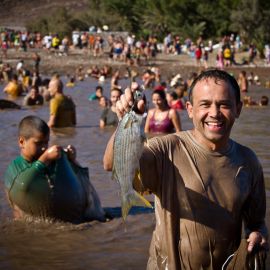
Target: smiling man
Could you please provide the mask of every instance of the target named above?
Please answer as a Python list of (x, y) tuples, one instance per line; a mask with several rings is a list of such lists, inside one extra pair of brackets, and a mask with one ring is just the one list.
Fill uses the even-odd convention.
[(232, 126), (233, 126), (235, 119), (239, 117), (241, 111), (242, 105), (240, 100), (240, 96), (237, 91), (239, 87), (232, 77), (227, 76), (226, 78), (224, 75), (227, 73), (215, 72), (225, 77), (215, 78), (211, 77), (212, 73), (209, 72), (209, 78), (205, 75), (197, 78), (191, 86), (189, 94), (189, 100), (187, 103), (187, 110), (190, 118), (193, 120), (194, 128), (192, 132), (195, 139), (201, 144), (214, 151), (223, 150), (229, 147), (230, 143), (229, 139)]
[[(140, 162), (140, 184), (136, 183), (137, 190), (141, 192), (149, 191), (155, 193), (155, 202), (156, 226), (153, 234), (147, 269), (187, 269), (191, 270), (204, 269), (220, 269), (228, 257), (237, 250), (241, 240), (243, 222), (245, 230), (243, 234), (246, 238), (247, 252), (252, 252), (255, 246), (267, 249), (267, 230), (265, 224), (265, 189), (262, 168), (254, 152), (248, 148), (230, 139), (230, 133), (235, 120), (239, 117), (242, 106), (240, 99), (240, 89), (235, 79), (225, 71), (217, 70), (207, 70), (199, 75), (191, 85), (187, 105), (188, 116), (192, 119), (194, 126), (192, 130), (180, 132), (166, 136), (151, 139), (145, 147)], [(121, 118), (132, 104), (132, 92), (136, 87), (132, 91), (128, 88), (117, 104), (117, 114)], [(105, 170), (111, 170), (113, 166), (113, 135), (108, 143), (104, 157), (104, 166)], [(144, 112), (145, 103), (141, 100), (138, 104), (139, 111)]]

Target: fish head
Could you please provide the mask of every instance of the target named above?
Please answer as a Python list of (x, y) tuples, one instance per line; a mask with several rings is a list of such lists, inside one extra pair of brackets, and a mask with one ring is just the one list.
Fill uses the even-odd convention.
[(140, 86), (133, 94), (134, 103), (131, 109), (132, 110), (136, 112), (137, 113), (139, 113), (139, 111), (137, 107), (137, 105), (140, 100), (144, 100), (146, 102), (145, 96), (143, 92), (144, 91), (144, 87), (142, 86)]
[(143, 90), (141, 86), (140, 88), (135, 91), (133, 95), (134, 101), (138, 101), (143, 99), (144, 97)]

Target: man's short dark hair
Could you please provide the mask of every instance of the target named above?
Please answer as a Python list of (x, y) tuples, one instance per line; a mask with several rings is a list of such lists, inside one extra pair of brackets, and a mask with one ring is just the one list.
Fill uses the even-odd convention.
[(116, 88), (112, 88), (111, 91), (111, 92), (116, 91), (120, 93), (121, 96), (123, 93), (121, 89)]
[(267, 106), (269, 101), (269, 98), (266, 96), (262, 96), (261, 98), (261, 102), (260, 102), (262, 106)]
[(238, 104), (241, 102), (240, 95), (240, 89), (238, 84), (235, 78), (231, 75), (225, 71), (217, 69), (208, 69), (197, 76), (192, 83), (189, 89), (189, 93), (188, 98), (189, 96), (189, 100), (192, 104), (193, 94), (193, 90), (196, 84), (201, 81), (206, 79), (210, 78), (214, 79), (216, 83), (219, 81), (223, 81), (229, 84), (231, 87), (234, 93), (236, 100), (236, 104)]
[(26, 139), (28, 139), (32, 137), (35, 130), (41, 133), (46, 136), (47, 135), (49, 135), (50, 131), (50, 130), (46, 122), (40, 118), (39, 117), (30, 115), (31, 116), (27, 116), (22, 119), (19, 124), (19, 131), (18, 129), (19, 134), (18, 135), (23, 137)]

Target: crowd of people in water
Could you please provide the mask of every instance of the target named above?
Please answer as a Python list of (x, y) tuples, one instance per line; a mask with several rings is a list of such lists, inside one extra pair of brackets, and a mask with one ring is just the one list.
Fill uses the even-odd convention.
[[(196, 65), (200, 66), (201, 70), (208, 68), (208, 53), (217, 52), (216, 65), (217, 69), (223, 69), (232, 65), (238, 65), (234, 58), (235, 52), (240, 51), (243, 44), (239, 36), (232, 35), (223, 37), (216, 51), (212, 41), (206, 43), (201, 36), (194, 42), (190, 39), (186, 39), (183, 45), (179, 36), (169, 33), (165, 36), (162, 44), (159, 43), (157, 37), (151, 35), (145, 39), (137, 39), (134, 35), (126, 33), (126, 36), (108, 34), (73, 31), (71, 37), (60, 39), (57, 34), (50, 34), (43, 36), (39, 33), (30, 33), (23, 31), (6, 30), (0, 33), (0, 42), (3, 55), (0, 65), (0, 82), (4, 84), (4, 92), (11, 97), (24, 96), (23, 105), (28, 106), (50, 103), (50, 116), (60, 108), (66, 108), (68, 116), (73, 119), (66, 121), (67, 117), (57, 116), (53, 121), (50, 117), (49, 126), (56, 126), (76, 125), (76, 118), (75, 105), (71, 97), (64, 96), (64, 87), (72, 87), (89, 77), (96, 79), (97, 85), (95, 92), (89, 96), (89, 102), (97, 99), (102, 110), (99, 124), (101, 128), (110, 125), (116, 126), (118, 121), (115, 111), (115, 105), (123, 91), (120, 80), (124, 78), (141, 81), (143, 88), (152, 90), (152, 108), (147, 113), (145, 131), (149, 133), (168, 133), (181, 130), (181, 120), (178, 112), (185, 109), (189, 87), (198, 74), (197, 72), (191, 72), (188, 77), (183, 77), (178, 73), (165, 78), (157, 65), (144, 65), (143, 69), (138, 69), (136, 65), (140, 65), (142, 57), (146, 59), (154, 58), (157, 53), (172, 54), (187, 53), (196, 60)], [(103, 55), (107, 50), (109, 57), (117, 61), (125, 61), (127, 67), (125, 71), (115, 68), (109, 63), (102, 66), (93, 65), (88, 68), (79, 65), (73, 74), (67, 74), (67, 82), (64, 86), (59, 74), (55, 74), (50, 78), (40, 76), (41, 50), (67, 55), (71, 47), (83, 50), (97, 56)], [(253, 85), (262, 86), (259, 76), (251, 71), (248, 75), (244, 68), (237, 75), (237, 79), (241, 92), (244, 106), (264, 106), (268, 104), (268, 96), (262, 96), (260, 100), (253, 100), (249, 94), (249, 87)], [(14, 67), (9, 62), (4, 60), (8, 57), (7, 50), (10, 48), (25, 51), (30, 56), (32, 63), (27, 65), (23, 59), (18, 61)], [(254, 66), (257, 52), (255, 45), (249, 44), (249, 58), (245, 62)], [(103, 87), (105, 80), (110, 80), (110, 97), (104, 95)], [(269, 59), (269, 47), (265, 46), (265, 58)]]
[[(163, 77), (159, 66), (151, 66), (147, 67), (140, 73), (134, 68), (127, 66), (125, 71), (114, 68), (108, 64), (101, 67), (94, 65), (87, 69), (79, 65), (75, 70), (74, 74), (67, 74), (67, 81), (64, 86), (59, 74), (55, 74), (50, 77), (42, 77), (39, 73), (40, 56), (36, 52), (32, 54), (32, 66), (30, 67), (25, 64), (23, 60), (18, 61), (17, 66), (12, 66), (8, 63), (2, 62), (0, 66), (0, 80), (4, 85), (3, 91), (10, 97), (14, 99), (20, 96), (24, 96), (23, 105), (28, 106), (37, 105), (50, 104), (50, 114), (49, 127), (76, 126), (76, 118), (75, 105), (71, 98), (64, 95), (64, 87), (73, 87), (88, 78), (92, 78), (96, 80), (96, 87), (93, 92), (89, 97), (90, 102), (97, 100), (102, 111), (100, 118), (100, 128), (107, 126), (117, 126), (118, 120), (115, 110), (115, 106), (123, 91), (121, 84), (121, 79), (128, 78), (132, 81), (136, 80), (141, 81), (143, 88), (152, 91), (152, 108), (147, 112), (145, 131), (148, 133), (169, 133), (181, 130), (181, 121), (179, 111), (185, 110), (185, 104), (187, 100), (188, 90), (194, 79), (198, 76), (198, 72), (191, 72), (188, 77), (182, 77), (181, 74), (174, 74), (167, 78)], [(237, 74), (237, 79), (241, 92), (243, 104), (246, 106), (264, 106), (268, 105), (268, 96), (262, 96), (260, 100), (253, 100), (249, 94), (249, 90), (252, 85), (261, 86), (261, 82), (258, 76), (252, 72), (247, 73), (244, 69)], [(106, 80), (110, 80), (110, 96), (105, 96), (103, 87)], [(65, 108), (60, 110), (60, 115), (58, 108)]]

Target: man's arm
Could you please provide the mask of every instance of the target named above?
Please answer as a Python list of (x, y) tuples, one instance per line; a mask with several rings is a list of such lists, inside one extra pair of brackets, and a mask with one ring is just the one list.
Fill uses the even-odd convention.
[[(128, 87), (123, 95), (122, 94), (119, 101), (117, 101), (116, 106), (116, 112), (119, 119), (121, 119), (125, 114), (125, 113), (129, 112), (131, 107), (133, 104), (133, 92), (138, 88), (138, 84), (137, 83), (133, 83), (130, 90)], [(113, 134), (108, 142), (104, 155), (103, 160), (103, 165), (104, 169), (108, 171), (112, 170), (113, 164), (113, 148), (115, 133), (113, 133)], [(139, 111), (143, 113), (144, 111), (145, 105), (144, 100), (140, 100), (137, 105)]]
[(48, 123), (47, 123), (50, 128), (54, 127), (55, 123), (55, 117), (56, 119), (55, 115), (53, 115), (51, 114), (49, 119)]
[(50, 114), (49, 121), (47, 123), (50, 128), (54, 127), (55, 126), (56, 116), (59, 104), (57, 100), (54, 98), (53, 97), (50, 101)]
[[(151, 192), (156, 193), (156, 189), (158, 180), (158, 174), (157, 176), (158, 171), (156, 167), (156, 159), (154, 154), (151, 149), (147, 146), (145, 146), (140, 161), (140, 173), (136, 176), (134, 180), (133, 185), (136, 190), (140, 192), (150, 191)], [(119, 118), (123, 117), (124, 114), (129, 111), (133, 103), (132, 91), (130, 89), (126, 89), (125, 94), (123, 94), (119, 100), (116, 105), (116, 112)], [(115, 131), (109, 140), (104, 154), (103, 161), (103, 165), (105, 170), (110, 171), (113, 169), (113, 150), (115, 135)], [(144, 112), (145, 102), (144, 100), (140, 100), (137, 106), (140, 113)]]
[(5, 93), (9, 93), (10, 91), (10, 82), (4, 87), (3, 92)]
[(104, 128), (105, 126), (105, 121), (102, 119), (100, 119), (100, 123), (99, 124), (100, 128)]
[(252, 190), (250, 195), (246, 203), (244, 211), (244, 219), (248, 245), (248, 251), (251, 252), (255, 246), (267, 249), (269, 248), (268, 239), (268, 235), (267, 228), (265, 224), (266, 199), (265, 191), (264, 178), (262, 169), (260, 164), (257, 161), (257, 165), (254, 161), (254, 166), (258, 167), (254, 171), (254, 182), (252, 186)]
[(181, 125), (180, 117), (179, 116), (177, 112), (175, 111), (177, 110), (171, 109), (170, 110), (171, 118), (176, 132), (178, 132), (182, 130)]
[(107, 108), (103, 109), (103, 110), (100, 117), (100, 122), (99, 124), (100, 128), (104, 128), (106, 125), (106, 120), (108, 112), (108, 108)]
[(109, 141), (105, 150), (104, 156), (103, 159), (103, 166), (106, 171), (111, 171), (113, 167), (113, 147), (115, 135), (115, 132), (114, 132)]

